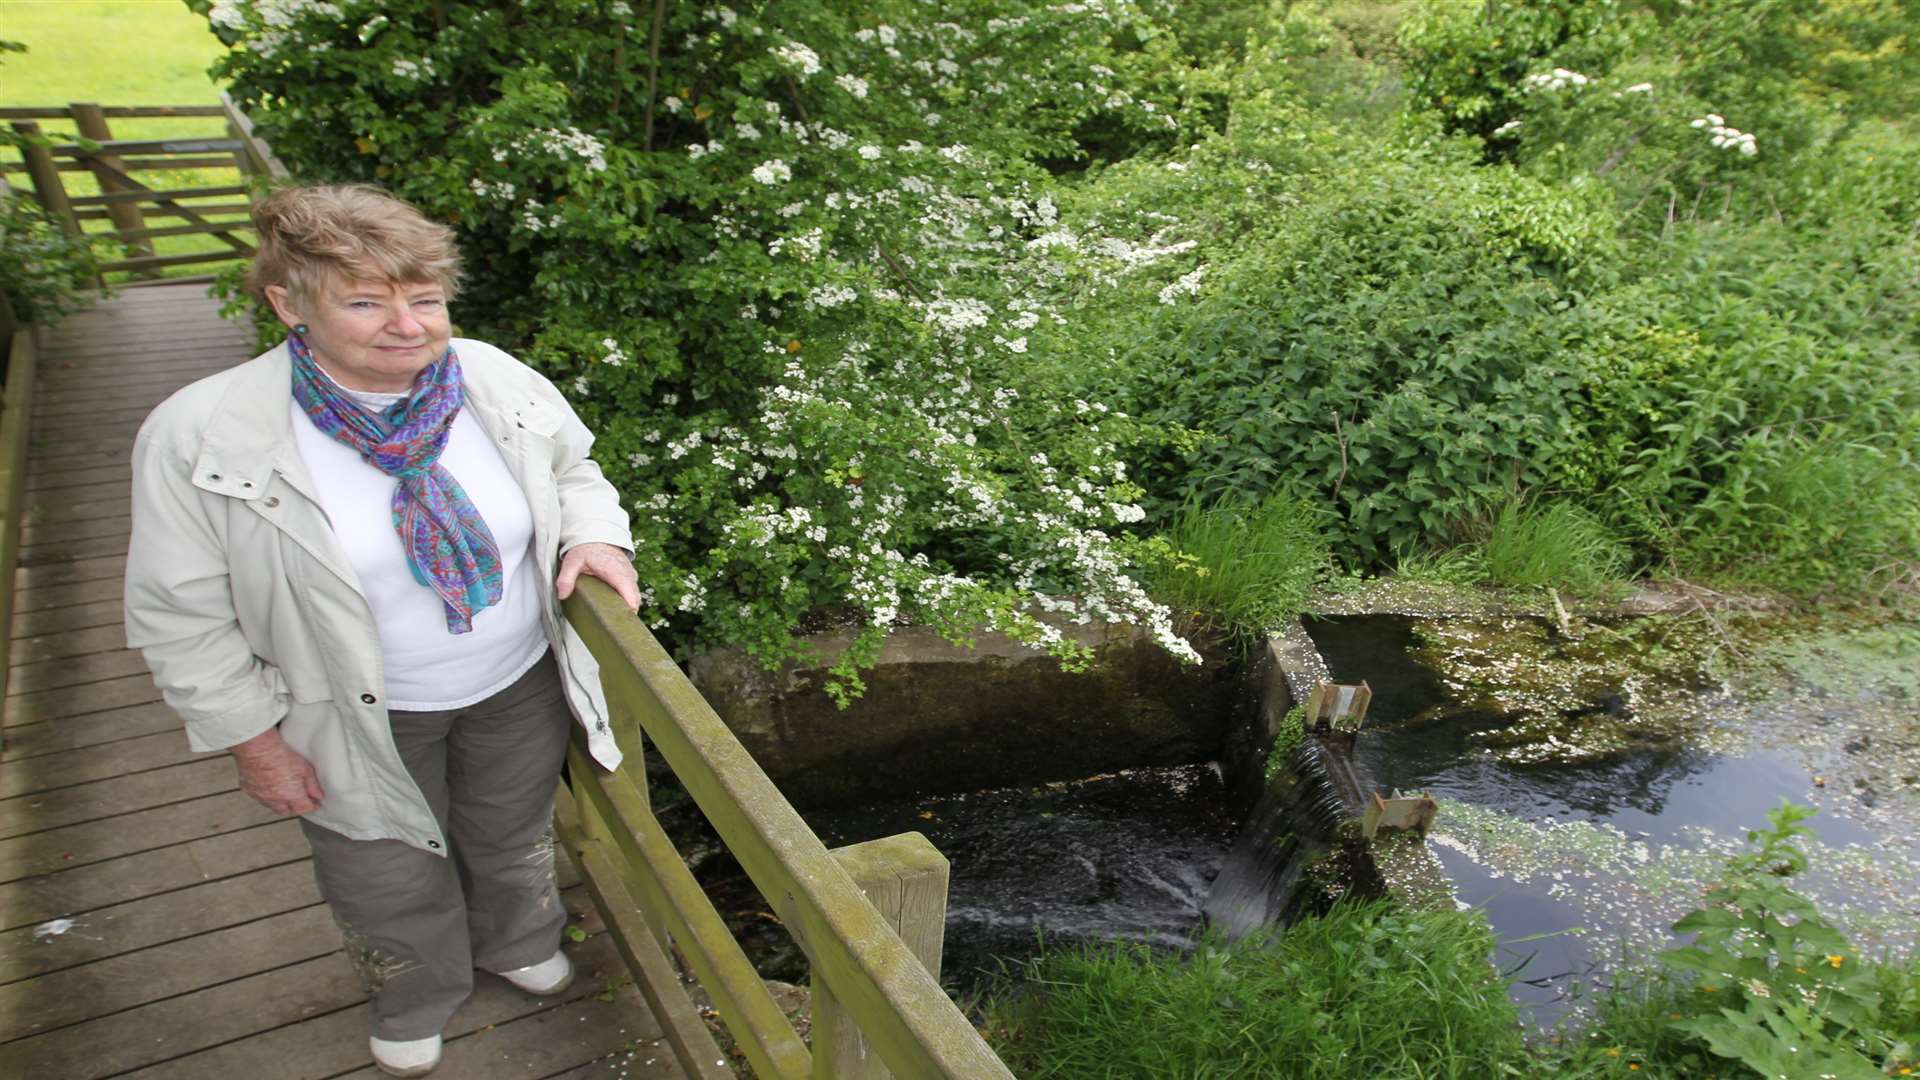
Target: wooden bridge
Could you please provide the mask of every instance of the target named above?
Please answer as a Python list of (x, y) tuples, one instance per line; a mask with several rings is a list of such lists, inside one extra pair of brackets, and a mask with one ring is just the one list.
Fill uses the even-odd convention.
[[(234, 766), (224, 755), (195, 755), (124, 636), (120, 601), (129, 530), (129, 448), (142, 417), (172, 390), (251, 356), (248, 333), (220, 317), (201, 284), (134, 287), (46, 330), (14, 332), (0, 304), (0, 352), (12, 336), (0, 430), (0, 552), (0, 623), (10, 619), (0, 751), (0, 1077), (279, 1080), (378, 1075), (367, 1057), (362, 993), (313, 881), (297, 821), (276, 818), (237, 790)], [(575, 931), (567, 947), (582, 975), (565, 996), (537, 1000), (488, 975), (452, 1020), (440, 1075), (451, 1078), (764, 1077), (862, 1080), (887, 1076), (986, 1079), (1011, 1076), (937, 983), (947, 864), (917, 833), (828, 852), (639, 621), (601, 583), (588, 581), (567, 603), (568, 616), (601, 661), (617, 737), (633, 767), (605, 775), (576, 746), (556, 825), (572, 861), (561, 878)], [(652, 814), (640, 761), (643, 737), (666, 761), (812, 963), (810, 1043), (762, 983)], [(694, 981), (712, 1006), (695, 1008), (688, 989)], [(701, 1012), (725, 1025), (719, 1039)]]

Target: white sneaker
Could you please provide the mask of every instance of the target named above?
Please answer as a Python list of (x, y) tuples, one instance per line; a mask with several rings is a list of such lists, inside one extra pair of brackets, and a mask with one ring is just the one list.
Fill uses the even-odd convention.
[(564, 953), (558, 950), (547, 960), (531, 966), (498, 973), (504, 978), (520, 989), (536, 996), (546, 996), (559, 993), (570, 985), (574, 977), (574, 970), (570, 961)]
[(438, 1034), (421, 1039), (393, 1041), (370, 1037), (370, 1048), (374, 1063), (383, 1071), (395, 1077), (419, 1077), (427, 1075), (440, 1063), (442, 1052), (442, 1037)]

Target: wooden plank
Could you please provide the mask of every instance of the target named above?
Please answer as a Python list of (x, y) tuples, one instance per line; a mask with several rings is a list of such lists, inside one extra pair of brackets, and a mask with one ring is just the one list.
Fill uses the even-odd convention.
[[(440, 1069), (455, 1077), (544, 1077), (604, 1058), (655, 1030), (644, 1004), (629, 986), (616, 991), (608, 1002), (590, 994), (445, 1042)], [(685, 1076), (676, 1068), (667, 1063), (650, 1069), (626, 1071), (627, 1078)], [(371, 1064), (345, 1075), (341, 1080), (386, 1080), (386, 1075)]]
[(89, 342), (84, 350), (77, 345), (43, 369), (41, 385), (51, 388), (66, 380), (82, 377), (97, 381), (102, 379), (149, 380), (175, 372), (198, 369), (217, 363), (220, 358), (203, 355), (206, 351), (247, 340), (244, 334), (210, 329), (171, 347), (168, 352), (130, 361), (122, 348)]
[[(183, 106), (110, 106), (103, 109), (104, 114), (110, 118), (133, 117), (203, 117), (224, 115), (224, 110), (219, 105), (187, 105)], [(67, 119), (71, 115), (66, 107), (8, 107), (0, 110), (0, 119)]]
[(33, 420), (36, 432), (81, 432), (98, 429), (103, 426), (128, 423), (139, 424), (158, 402), (143, 402), (129, 403), (109, 402), (103, 398), (95, 402), (98, 407), (89, 412), (78, 412), (49, 414), (36, 410)]
[[(251, 208), (249, 203), (199, 203), (194, 206), (201, 216), (240, 215), (233, 227), (240, 228), (248, 227), (246, 216)], [(107, 220), (108, 210), (98, 207), (80, 207), (73, 211), (75, 218), (79, 221)], [(148, 218), (162, 217), (188, 219), (190, 215), (175, 212), (164, 207), (148, 207), (145, 212)], [(155, 284), (204, 283), (198, 278), (178, 278)]]
[[(683, 1063), (704, 1080), (725, 1080), (730, 1074), (702, 1017), (696, 1012), (678, 972), (664, 954), (653, 927), (649, 926), (611, 860), (619, 856), (605, 841), (590, 835), (570, 792), (563, 786), (556, 798), (555, 828), (570, 857), (568, 863), (577, 864), (637, 987), (663, 1031), (667, 1045), (664, 1056), (678, 1065)], [(600, 824), (590, 826), (593, 834), (605, 832)]]
[(139, 652), (124, 648), (120, 650), (72, 657), (64, 657), (13, 665), (9, 671), (7, 695), (11, 697), (100, 682), (148, 672), (147, 666)]
[(124, 608), (122, 600), (117, 597), (86, 603), (72, 604), (19, 613), (14, 616), (10, 628), (12, 637), (34, 636), (78, 629), (121, 624)]
[[(0, 573), (11, 575), (21, 562), (23, 509), (29, 500), (25, 486), (30, 467), (28, 450), (39, 356), (36, 334), (17, 328), (10, 300), (0, 294), (0, 323), (5, 323), (5, 333), (0, 336), (0, 349), (5, 349), (5, 384), (0, 390), (5, 402), (0, 414), (0, 472)], [(10, 621), (17, 608), (17, 589), (0, 584), (0, 617)], [(0, 664), (11, 664), (11, 642), (0, 642)], [(0, 674), (0, 689), (4, 689), (5, 674)]]
[(56, 567), (23, 568), (15, 572), (15, 588), (23, 591), (93, 581), (105, 578), (124, 578), (126, 556), (116, 556), (84, 560)]
[[(27, 566), (89, 558), (127, 552), (130, 538), (122, 533), (117, 535), (109, 535), (64, 541), (53, 544), (21, 547), (19, 564)], [(124, 519), (104, 518), (87, 521), (118, 521)]]
[(37, 935), (32, 925), (0, 934), (0, 985), (193, 936), (318, 903), (320, 898), (309, 861), (303, 860), (126, 902), (79, 915), (71, 932), (57, 936)]
[(0, 749), (0, 761), (13, 762), (23, 759), (92, 746), (101, 746), (128, 739), (181, 729), (181, 719), (164, 703), (157, 702), (90, 714), (86, 716), (5, 728), (5, 747)]
[(236, 789), (236, 769), (224, 754), (142, 773), (76, 785), (41, 794), (26, 795), (0, 801), (0, 839), (32, 834), (74, 824), (118, 816)]
[(332, 956), (341, 950), (341, 936), (325, 904), (315, 905), (210, 933), (204, 937), (166, 944), (0, 987), (0, 1043), (76, 1024), (273, 968)]
[(93, 603), (97, 601), (123, 599), (124, 581), (118, 577), (104, 577), (72, 584), (50, 586), (19, 590), (15, 595), (15, 612), (38, 612), (46, 609)]
[(0, 884), (52, 873), (266, 824), (281, 817), (241, 792), (231, 791), (143, 811), (132, 817), (108, 818), (0, 841)]
[(140, 1007), (136, 1009), (0, 1045), (0, 1074), (21, 1077), (58, 1076), (68, 1080), (94, 1080), (243, 1037), (265, 1028), (295, 1022), (311, 1014), (341, 1009), (362, 999), (359, 981), (342, 954), (337, 953)]
[(62, 468), (129, 460), (135, 435), (130, 431), (123, 434), (118, 433), (104, 435), (92, 448), (69, 442), (45, 447), (37, 445), (30, 447), (29, 468), (53, 467)]
[[(104, 535), (129, 535), (131, 519), (129, 514), (113, 519), (87, 519), (83, 521), (55, 523), (51, 522), (23, 523), (22, 546), (47, 546), (74, 539), (89, 539)], [(118, 465), (96, 466), (89, 465), (83, 469), (118, 468), (131, 468)], [(67, 470), (68, 475), (76, 474), (75, 470)]]
[(236, 347), (220, 354), (194, 361), (192, 365), (178, 370), (152, 371), (138, 369), (117, 371), (107, 370), (70, 373), (63, 380), (55, 379), (42, 380), (42, 388), (50, 395), (117, 393), (129, 394), (140, 392), (154, 396), (155, 405), (179, 387), (231, 367), (250, 356)]
[[(237, 167), (232, 157), (187, 157), (149, 156), (125, 158), (118, 163), (118, 167), (127, 172), (149, 171), (216, 170), (231, 172)], [(76, 173), (90, 171), (83, 160), (58, 161), (54, 167), (58, 172)], [(15, 173), (27, 172), (24, 163), (0, 163), (0, 172)]]
[[(253, 1033), (196, 1053), (161, 1061), (126, 1076), (125, 1080), (191, 1080), (271, 1078), (275, 1080), (321, 1080), (369, 1063), (364, 1009), (342, 1008), (324, 1012), (316, 1007), (313, 1015), (275, 1024), (278, 1015), (254, 1013)], [(502, 980), (477, 976), (473, 995), (455, 1013), (444, 1032), (450, 1044), (474, 1032), (592, 996), (618, 969), (618, 960), (603, 934), (568, 948), (579, 972), (574, 985), (557, 998), (545, 1003), (516, 991)], [(449, 1070), (446, 1064), (434, 1075), (463, 1080), (476, 1074)], [(250, 981), (274, 993), (278, 982), (261, 977)], [(633, 1035), (646, 1037), (640, 1020), (625, 1023)], [(627, 1080), (648, 1080), (646, 1073), (634, 1072)], [(243, 998), (236, 1006), (249, 1008)]]
[[(188, 155), (221, 153), (228, 154), (243, 147), (239, 140), (228, 138), (182, 138), (158, 140), (136, 140), (89, 137), (94, 143), (90, 146), (77, 143), (55, 144), (48, 148), (50, 152), (58, 156), (85, 158), (108, 157), (127, 157), (150, 154)], [(227, 167), (232, 167), (231, 157), (218, 159)]]
[[(155, 190), (77, 197), (70, 201), (76, 206), (103, 206), (119, 202), (136, 202), (150, 200), (176, 201), (183, 199), (221, 197), (249, 194), (249, 189), (243, 185), (225, 185), (175, 189)], [(208, 212), (206, 207), (194, 207), (202, 212)], [(148, 209), (149, 214), (156, 212)]]
[(211, 234), (232, 245), (234, 250), (226, 252), (214, 251), (201, 253), (164, 256), (144, 256), (112, 261), (99, 264), (99, 269), (106, 273), (143, 271), (175, 266), (249, 259), (255, 254), (255, 249), (234, 237), (232, 231), (235, 226), (207, 230)]
[(76, 354), (41, 379), (40, 385), (53, 401), (61, 400), (53, 395), (86, 392), (97, 400), (101, 392), (126, 393), (142, 390), (158, 392), (163, 384), (177, 378), (196, 377), (209, 369), (216, 370), (252, 355), (246, 347), (250, 339), (238, 334), (216, 336), (209, 335), (189, 343), (178, 353), (138, 363), (127, 363), (124, 356), (111, 355), (115, 350), (108, 348), (98, 356)]
[[(183, 730), (168, 729), (157, 732), (20, 760), (9, 754), (7, 768), (0, 771), (0, 799), (184, 763), (200, 756), (190, 750)], [(10, 841), (0, 841), (1, 847)]]
[(116, 651), (127, 648), (123, 627), (113, 625), (16, 638), (12, 647), (12, 657), (17, 665), (67, 657), (82, 656), (95, 653)]
[[(37, 523), (56, 524), (126, 516), (130, 503), (130, 493), (124, 490), (110, 493), (106, 497), (91, 499), (70, 497), (64, 492), (56, 491), (38, 493), (30, 502), (27, 512), (32, 515)], [(81, 444), (84, 437), (76, 433), (73, 439), (76, 444)]]
[(232, 876), (309, 858), (309, 850), (297, 820), (289, 819), (237, 833), (218, 836), (0, 886), (0, 930), (35, 925), (53, 918), (71, 916)]
[(27, 693), (6, 698), (3, 712), (4, 726), (51, 721), (161, 700), (161, 695), (150, 675), (142, 673), (73, 686)]
[(31, 470), (26, 480), (27, 491), (69, 488), (75, 486), (116, 481), (125, 487), (131, 486), (131, 467), (130, 462), (65, 470)]

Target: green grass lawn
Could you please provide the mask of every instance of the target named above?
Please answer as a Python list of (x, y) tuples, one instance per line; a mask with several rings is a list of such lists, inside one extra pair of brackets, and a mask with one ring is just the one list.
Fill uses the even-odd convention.
[[(218, 88), (206, 72), (224, 48), (202, 19), (178, 0), (0, 0), (0, 38), (25, 44), (28, 52), (0, 54), (0, 107), (61, 106), (77, 101), (111, 105), (217, 105)], [(225, 137), (224, 122), (214, 118), (111, 119), (112, 135), (125, 139)], [(240, 182), (236, 168), (144, 172), (135, 176), (157, 189), (233, 184)], [(154, 239), (156, 254), (171, 255), (220, 250), (226, 246), (212, 237), (195, 235)], [(98, 187), (88, 173), (62, 173), (70, 196), (98, 194)], [(160, 271), (169, 276), (204, 274), (218, 264), (194, 264)], [(74, 134), (71, 123), (41, 120), (42, 128), (57, 139)], [(179, 219), (154, 218), (149, 225), (180, 225)], [(8, 172), (9, 182), (26, 187), (26, 176)], [(91, 222), (88, 229), (106, 231), (107, 222)], [(5, 159), (10, 163), (19, 159), (9, 150)]]

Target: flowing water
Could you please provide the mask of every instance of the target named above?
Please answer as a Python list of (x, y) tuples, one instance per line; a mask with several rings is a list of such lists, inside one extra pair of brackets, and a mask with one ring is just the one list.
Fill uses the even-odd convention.
[(1042, 942), (1050, 949), (1122, 940), (1158, 946), (1183, 946), (1201, 926), (1201, 906), (1239, 824), (1228, 811), (1220, 774), (1211, 764), (1136, 769), (1040, 787), (994, 790), (807, 813), (808, 823), (830, 848), (908, 831), (923, 832), (952, 863), (942, 982), (964, 993), (981, 987), (1007, 963), (1035, 955)]

